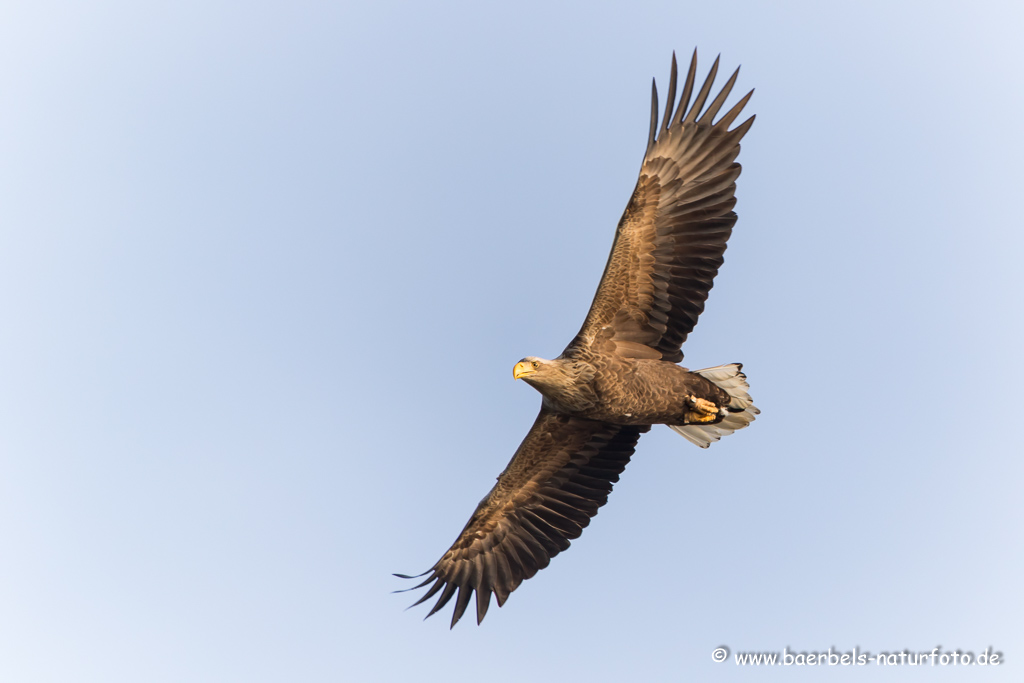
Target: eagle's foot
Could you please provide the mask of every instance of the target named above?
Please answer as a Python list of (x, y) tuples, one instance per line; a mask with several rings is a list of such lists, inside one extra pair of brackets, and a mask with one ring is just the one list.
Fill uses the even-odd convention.
[(685, 421), (690, 424), (697, 423), (706, 423), (713, 422), (718, 419), (719, 413), (719, 408), (712, 402), (692, 395), (688, 397), (688, 402), (693, 410), (687, 411), (685, 415)]

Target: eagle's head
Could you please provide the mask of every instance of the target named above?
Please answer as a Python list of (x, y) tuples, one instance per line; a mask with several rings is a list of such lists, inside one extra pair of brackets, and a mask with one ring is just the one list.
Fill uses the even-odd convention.
[(552, 360), (531, 356), (527, 356), (521, 360), (514, 366), (513, 373), (515, 379), (522, 379), (544, 393), (545, 389), (557, 389), (587, 384), (594, 378), (594, 369), (587, 363), (568, 358), (559, 358)]
[(514, 366), (513, 374), (515, 379), (522, 379), (548, 398), (553, 400), (565, 410), (583, 410), (592, 405), (595, 399), (595, 394), (590, 384), (595, 375), (593, 367), (587, 363), (569, 358), (559, 358), (550, 360), (528, 355)]
[(519, 361), (514, 367), (513, 374), (516, 380), (521, 378), (525, 381), (531, 384), (545, 384), (545, 379), (551, 379), (557, 370), (553, 367), (557, 365), (552, 361), (532, 356), (528, 356)]

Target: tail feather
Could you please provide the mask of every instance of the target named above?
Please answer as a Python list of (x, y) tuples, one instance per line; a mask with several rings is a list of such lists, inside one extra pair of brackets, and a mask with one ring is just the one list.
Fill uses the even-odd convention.
[(727, 435), (750, 424), (760, 412), (754, 405), (749, 394), (749, 387), (745, 375), (741, 372), (742, 364), (737, 363), (693, 371), (712, 382), (728, 393), (731, 399), (725, 417), (719, 422), (710, 424), (670, 425), (672, 429), (693, 443), (703, 448), (709, 447), (711, 443), (719, 440), (722, 436)]

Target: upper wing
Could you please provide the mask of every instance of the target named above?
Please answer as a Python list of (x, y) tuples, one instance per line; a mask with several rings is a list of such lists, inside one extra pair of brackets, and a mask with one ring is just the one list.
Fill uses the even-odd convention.
[(730, 132), (730, 127), (754, 91), (747, 94), (726, 114), (714, 122), (738, 75), (738, 68), (712, 103), (702, 112), (719, 66), (717, 58), (693, 105), (689, 106), (696, 68), (695, 51), (679, 103), (673, 114), (678, 66), (673, 55), (668, 101), (659, 129), (657, 91), (653, 90), (649, 141), (636, 188), (619, 223), (608, 263), (583, 327), (568, 348), (589, 346), (625, 357), (661, 359), (673, 362), (682, 360), (681, 345), (696, 324), (723, 258), (727, 240), (736, 221), (734, 191), (741, 168), (735, 161), (740, 149), (739, 142), (754, 120), (753, 116)]
[(567, 416), (542, 408), (537, 420), (489, 494), (481, 502), (454, 544), (428, 572), (429, 577), (415, 588), (433, 584), (417, 605), (444, 589), (428, 616), (440, 610), (459, 589), (451, 627), (461, 618), (475, 590), (477, 622), (483, 621), (493, 591), (500, 607), (520, 583), (548, 565), (550, 559), (569, 546), (605, 502), (609, 493), (629, 460), (641, 433), (648, 431), (650, 426), (621, 426)]

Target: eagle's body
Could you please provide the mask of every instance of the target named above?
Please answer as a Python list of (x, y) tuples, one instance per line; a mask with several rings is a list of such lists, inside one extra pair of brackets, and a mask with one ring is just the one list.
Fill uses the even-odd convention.
[(692, 423), (687, 414), (693, 413), (692, 398), (701, 398), (721, 409), (729, 404), (729, 394), (704, 377), (670, 362), (650, 359), (627, 359), (609, 355), (577, 354), (583, 358), (563, 356), (551, 362), (529, 357), (523, 361), (541, 361), (540, 369), (522, 377), (544, 396), (543, 405), (549, 409), (578, 417), (624, 425), (644, 425), (661, 424), (681, 426)]
[(451, 626), (459, 620), (475, 594), (477, 622), (483, 619), (493, 593), (501, 606), (512, 591), (570, 545), (602, 505), (634, 451), (638, 438), (655, 424), (665, 424), (702, 448), (751, 422), (756, 413), (739, 363), (690, 372), (676, 364), (684, 358), (680, 347), (696, 323), (720, 265), (736, 216), (733, 210), (739, 143), (754, 117), (729, 130), (752, 93), (715, 121), (738, 75), (734, 73), (718, 96), (705, 108), (718, 65), (718, 60), (691, 105), (696, 65), (695, 52), (678, 106), (674, 109), (677, 70), (674, 55), (667, 107), (659, 128), (655, 89), (648, 143), (636, 188), (618, 225), (609, 260), (583, 327), (558, 359), (523, 358), (513, 372), (544, 395), (539, 416), (492, 490), (480, 503), (462, 532), (417, 588), (433, 583), (416, 605), (441, 592), (428, 616), (438, 611), (458, 592)]

